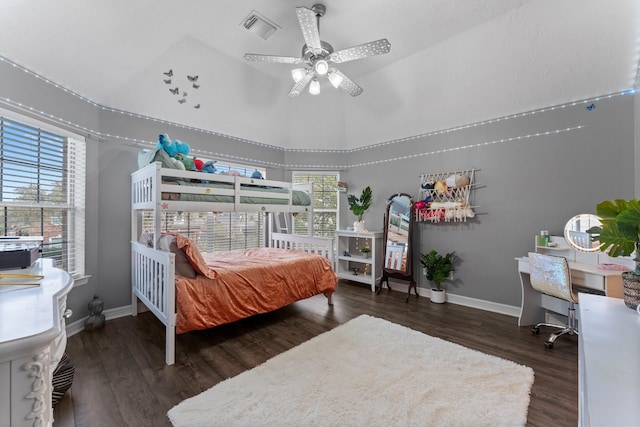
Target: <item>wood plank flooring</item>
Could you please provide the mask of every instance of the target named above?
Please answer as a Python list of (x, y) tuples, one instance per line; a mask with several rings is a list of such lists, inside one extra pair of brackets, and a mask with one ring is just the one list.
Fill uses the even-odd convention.
[(407, 304), (403, 293), (385, 290), (379, 295), (373, 294), (367, 286), (341, 281), (333, 298), (334, 306), (328, 307), (325, 296), (317, 296), (273, 312), (204, 331), (196, 331), (177, 336), (176, 364), (168, 367), (164, 362), (164, 327), (150, 312), (108, 321), (103, 329), (90, 333), (82, 332), (68, 339), (67, 351), (76, 368), (73, 386), (54, 411), (55, 427), (171, 426), (165, 412), (181, 401), (205, 390), (223, 380), (234, 376), (361, 314), (370, 314), (452, 342), (534, 368), (535, 375), (528, 415), (528, 426), (576, 426), (578, 421), (577, 384), (577, 336), (561, 337), (550, 351), (543, 346), (548, 330), (542, 330), (539, 336), (531, 335), (529, 327), (518, 327), (516, 318), (453, 304), (432, 304), (428, 298), (411, 299)]

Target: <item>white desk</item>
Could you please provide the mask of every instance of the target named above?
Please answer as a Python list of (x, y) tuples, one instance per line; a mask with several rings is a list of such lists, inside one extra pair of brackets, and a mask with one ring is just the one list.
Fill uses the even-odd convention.
[[(607, 296), (615, 298), (622, 298), (622, 272), (613, 270), (606, 270), (597, 267), (600, 262), (612, 262), (606, 255), (592, 254), (581, 254), (568, 247), (564, 238), (553, 236), (553, 240), (560, 246), (543, 249), (536, 247), (536, 251), (564, 257), (568, 259), (571, 272), (571, 282), (575, 285), (603, 292)], [(522, 303), (520, 307), (520, 315), (517, 326), (534, 325), (545, 320), (545, 311), (549, 310), (567, 316), (567, 304), (556, 298), (541, 294), (532, 287), (529, 278), (529, 257), (516, 258), (522, 289)]]
[(53, 422), (51, 398), (52, 387), (51, 383), (53, 370), (57, 365), (64, 352), (66, 345), (65, 323), (66, 297), (73, 286), (73, 280), (69, 274), (62, 270), (52, 267), (52, 260), (40, 259), (30, 268), (9, 272), (44, 275), (44, 279), (40, 279), (40, 286), (27, 287), (21, 286), (0, 286), (0, 426), (20, 427), (27, 426), (51, 426)]
[(587, 294), (580, 294), (579, 313), (581, 317), (582, 327), (579, 337), (579, 426), (640, 426), (640, 327), (640, 318), (635, 311), (625, 306), (623, 300)]

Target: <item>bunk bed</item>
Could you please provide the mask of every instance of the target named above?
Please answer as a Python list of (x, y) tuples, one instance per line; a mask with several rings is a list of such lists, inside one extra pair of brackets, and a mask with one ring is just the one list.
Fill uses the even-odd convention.
[[(162, 212), (306, 212), (313, 215), (311, 187), (298, 187), (291, 183), (188, 171), (172, 168), (170, 164), (152, 158), (151, 162), (132, 174), (132, 315), (137, 315), (138, 301), (142, 302), (166, 327), (166, 344), (165, 359), (168, 366), (175, 362), (176, 333), (209, 328), (280, 308), (302, 299), (321, 294), (326, 295), (329, 305), (337, 284), (337, 277), (333, 269), (333, 239), (270, 232), (266, 247), (209, 254), (200, 252), (192, 240), (180, 234), (161, 231)], [(142, 215), (146, 211), (153, 217), (152, 229), (142, 230)]]

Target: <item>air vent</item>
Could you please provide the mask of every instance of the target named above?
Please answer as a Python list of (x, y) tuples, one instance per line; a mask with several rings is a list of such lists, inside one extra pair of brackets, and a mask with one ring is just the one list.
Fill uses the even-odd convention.
[(255, 11), (252, 11), (243, 21), (240, 25), (249, 31), (257, 35), (265, 40), (275, 33), (280, 27), (271, 21)]

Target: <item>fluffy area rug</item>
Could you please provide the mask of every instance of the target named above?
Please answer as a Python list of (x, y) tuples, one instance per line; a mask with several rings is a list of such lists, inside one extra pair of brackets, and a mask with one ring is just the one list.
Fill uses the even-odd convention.
[(531, 368), (439, 339), (391, 322), (366, 315), (362, 315), (281, 354), (254, 368), (222, 382), (194, 397), (185, 400), (170, 410), (167, 414), (174, 426), (483, 426), (514, 426), (526, 424), (530, 390), (534, 380), (534, 374)]

